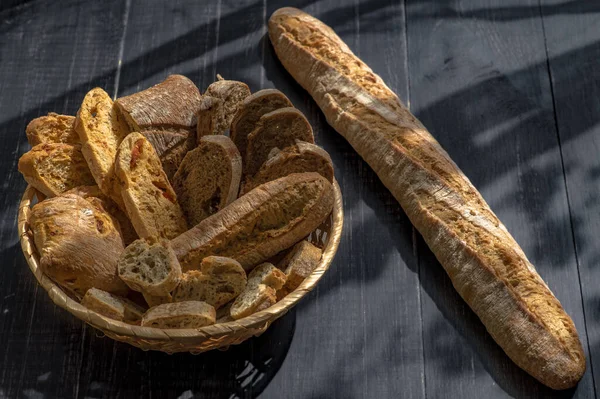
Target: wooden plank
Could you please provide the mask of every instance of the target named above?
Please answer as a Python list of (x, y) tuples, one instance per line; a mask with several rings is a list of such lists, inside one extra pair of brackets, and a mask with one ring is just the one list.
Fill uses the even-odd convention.
[[(331, 154), (344, 197), (345, 225), (341, 244), (332, 266), (314, 291), (299, 304), (294, 339), (283, 365), (264, 393), (265, 397), (322, 398), (424, 398), (419, 293), (417, 275), (417, 259), (412, 247), (412, 226), (399, 206), (374, 173), (345, 140), (330, 127), (314, 102), (281, 66), (269, 45), (265, 60), (267, 80), (286, 93), (297, 107), (306, 114), (314, 128), (317, 142)], [(403, 3), (391, 0), (357, 1), (321, 1), (302, 8), (334, 28), (352, 49), (358, 53), (403, 99), (407, 99), (407, 84)], [(269, 0), (268, 15), (286, 3)]]
[(555, 106), (556, 118), (570, 205), (570, 214), (565, 212), (556, 216), (570, 220), (573, 228), (573, 238), (576, 248), (590, 349), (591, 367), (587, 374), (593, 373), (596, 393), (600, 390), (600, 289), (598, 283), (600, 279), (600, 246), (597, 239), (600, 234), (600, 202), (600, 186), (598, 182), (600, 167), (599, 151), (600, 145), (600, 117), (598, 111), (600, 107), (600, 72), (597, 67), (597, 61), (600, 55), (600, 5), (596, 2), (572, 2), (551, 0), (542, 2), (541, 10), (543, 18)]
[[(553, 108), (539, 8), (536, 1), (478, 1), (462, 0), (454, 2), (409, 2), (407, 7), (409, 63), (411, 98), (414, 111), (480, 191), (519, 243), (575, 322), (586, 350), (587, 344), (576, 260), (573, 247), (561, 161), (554, 123)], [(423, 326), (427, 396), (472, 398), (572, 396), (593, 397), (591, 373), (586, 374), (576, 390), (559, 394), (546, 388), (515, 366), (493, 341), (477, 318), (455, 292), (443, 270), (421, 240), (419, 269), (423, 292)], [(514, 18), (507, 18), (507, 9), (515, 9)]]
[[(75, 397), (80, 393), (79, 386), (80, 365), (86, 355), (82, 349), (89, 336), (82, 322), (54, 306), (43, 289), (39, 288), (22, 255), (16, 232), (18, 202), (26, 184), (17, 171), (17, 162), (20, 155), (28, 149), (24, 131), (27, 124), (31, 119), (51, 111), (74, 114), (86, 91), (95, 86), (112, 86), (117, 60), (117, 47), (122, 34), (122, 16), (124, 8), (121, 2), (106, 3), (65, 1), (58, 8), (53, 2), (37, 1), (3, 11), (0, 39), (0, 110), (0, 135), (3, 139), (0, 144), (0, 170), (3, 175), (0, 224), (0, 303), (2, 321), (0, 327), (0, 397)], [(90, 15), (94, 15), (94, 22), (90, 22)]]

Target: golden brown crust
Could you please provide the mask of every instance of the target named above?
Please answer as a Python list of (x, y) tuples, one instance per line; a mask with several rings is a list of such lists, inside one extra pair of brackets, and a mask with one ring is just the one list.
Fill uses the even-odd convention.
[(187, 153), (196, 147), (196, 138), (195, 134), (185, 131), (150, 130), (140, 132), (152, 145), (156, 151), (160, 159), (163, 169), (169, 180), (172, 182), (172, 179), (184, 158)]
[(300, 241), (322, 223), (333, 207), (333, 187), (326, 179), (315, 173), (292, 174), (292, 175), (261, 185), (235, 201), (218, 213), (209, 217), (190, 230), (172, 240), (173, 247), (184, 271), (198, 269), (202, 259), (210, 255), (227, 256), (235, 259), (247, 270)]
[(26, 135), (29, 143), (32, 147), (39, 144), (48, 143), (64, 143), (74, 145), (80, 143), (79, 138), (74, 129), (75, 116), (61, 115), (54, 113), (49, 113), (48, 115), (36, 118), (29, 123), (26, 129)]
[(546, 385), (556, 389), (573, 387), (585, 372), (585, 357), (574, 324), (529, 262), (523, 252), (474, 187), (425, 128), (402, 104), (397, 97), (369, 67), (359, 60), (331, 29), (316, 19), (296, 9), (284, 8), (274, 13), (269, 22), (269, 34), (277, 54), (286, 68), (313, 97), (325, 114), (329, 123), (342, 134), (374, 170), (399, 202), (449, 275), (456, 289), (481, 319), (489, 332), (514, 362)]

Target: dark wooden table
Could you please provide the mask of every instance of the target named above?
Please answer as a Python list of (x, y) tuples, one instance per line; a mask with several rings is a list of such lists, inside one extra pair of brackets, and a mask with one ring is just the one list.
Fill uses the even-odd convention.
[[(340, 398), (496, 398), (595, 397), (600, 377), (600, 65), (600, 2), (593, 0), (447, 0), (344, 0), (96, 1), (0, 1), (0, 171), (2, 175), (0, 205), (0, 398), (197, 397)], [(331, 153), (344, 196), (346, 217), (343, 238), (332, 267), (313, 292), (262, 336), (224, 352), (169, 355), (142, 351), (108, 339), (52, 304), (45, 291), (39, 288), (22, 255), (16, 231), (17, 206), (25, 185), (16, 168), (18, 157), (29, 148), (24, 133), (28, 120), (51, 111), (74, 115), (86, 91), (99, 85), (115, 96), (131, 93), (163, 80), (170, 73), (186, 74), (203, 90), (218, 74), (247, 82), (252, 90), (277, 86), (312, 122), (318, 143)], [(484, 327), (454, 291), (448, 278), (393, 198), (351, 147), (328, 125), (316, 105), (281, 67), (265, 35), (267, 17), (276, 9), (290, 2), (329, 23), (359, 56), (377, 72), (433, 133), (507, 226), (576, 323), (588, 358), (588, 370), (576, 389), (554, 393), (517, 368), (487, 334)]]

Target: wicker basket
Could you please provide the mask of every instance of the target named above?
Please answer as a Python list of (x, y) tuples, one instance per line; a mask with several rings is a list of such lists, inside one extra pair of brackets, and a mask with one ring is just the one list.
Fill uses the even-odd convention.
[(107, 318), (82, 306), (77, 300), (69, 296), (55, 283), (43, 273), (39, 266), (39, 256), (34, 245), (28, 223), (31, 208), (34, 197), (40, 194), (29, 185), (24, 193), (19, 207), (18, 228), (22, 249), (31, 270), (41, 285), (48, 293), (53, 302), (92, 326), (100, 330), (107, 336), (118, 341), (125, 342), (145, 350), (156, 350), (169, 353), (180, 352), (199, 353), (218, 348), (225, 348), (231, 345), (240, 343), (254, 336), (258, 336), (266, 330), (272, 322), (282, 316), (290, 309), (305, 295), (312, 290), (330, 265), (339, 245), (343, 224), (343, 213), (341, 193), (338, 184), (334, 182), (335, 201), (332, 213), (324, 223), (310, 235), (309, 240), (323, 249), (322, 259), (313, 272), (297, 289), (268, 309), (239, 320), (209, 326), (196, 329), (161, 329), (137, 326)]

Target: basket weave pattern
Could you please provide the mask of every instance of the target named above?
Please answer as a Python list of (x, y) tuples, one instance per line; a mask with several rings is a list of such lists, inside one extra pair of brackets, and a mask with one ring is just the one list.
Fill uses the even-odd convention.
[(100, 330), (107, 336), (115, 340), (125, 342), (145, 350), (157, 350), (169, 353), (180, 352), (199, 353), (218, 348), (225, 348), (231, 345), (238, 344), (254, 336), (260, 335), (269, 327), (271, 323), (286, 313), (305, 295), (312, 290), (329, 267), (337, 250), (341, 236), (343, 224), (343, 213), (341, 193), (338, 184), (334, 181), (335, 202), (332, 213), (320, 227), (308, 237), (310, 242), (323, 249), (323, 254), (320, 262), (310, 276), (305, 279), (297, 289), (268, 309), (238, 320), (195, 329), (161, 329), (132, 325), (105, 317), (84, 307), (76, 300), (71, 297), (58, 285), (44, 274), (39, 266), (39, 258), (28, 223), (34, 197), (39, 194), (33, 187), (28, 186), (24, 193), (19, 207), (18, 222), (18, 230), (22, 249), (31, 270), (40, 284), (48, 293), (54, 303), (94, 327)]

